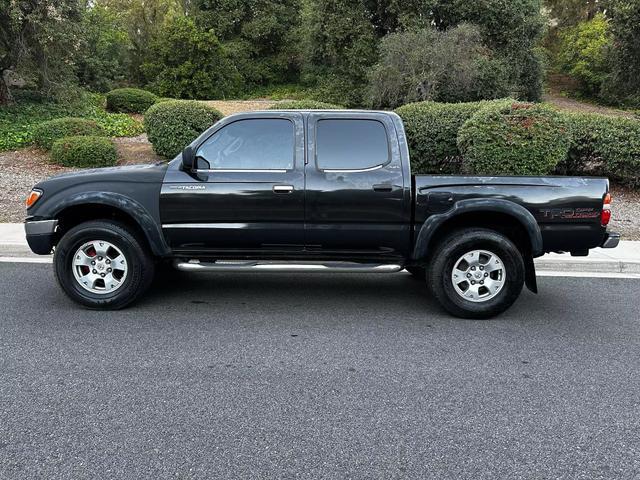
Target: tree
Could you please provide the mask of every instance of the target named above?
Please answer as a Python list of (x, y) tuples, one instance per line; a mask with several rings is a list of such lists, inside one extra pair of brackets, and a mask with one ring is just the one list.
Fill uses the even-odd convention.
[(640, 106), (640, 0), (613, 0), (611, 6), (611, 30), (613, 38), (613, 45), (610, 58), (611, 66), (610, 76), (606, 82), (603, 93), (608, 100), (628, 104), (636, 107)]
[(590, 20), (581, 22), (560, 32), (560, 43), (558, 55), (558, 59), (561, 70), (580, 81), (583, 92), (590, 95), (598, 94), (607, 75), (607, 68), (606, 55), (611, 43), (608, 21), (603, 14), (598, 14)]
[(130, 55), (131, 43), (124, 22), (122, 14), (101, 3), (87, 8), (82, 19), (82, 36), (76, 62), (77, 66), (77, 72), (80, 84), (94, 91), (107, 91), (126, 82), (130, 66)]
[(302, 73), (306, 80), (319, 84), (323, 90), (323, 100), (350, 106), (362, 103), (362, 96), (360, 92), (366, 83), (368, 69), (375, 63), (377, 55), (377, 38), (367, 10), (362, 2), (342, 0), (313, 0), (305, 4), (302, 21), (302, 43), (301, 47)]
[(197, 24), (206, 29), (212, 29), (229, 54), (244, 80), (250, 86), (282, 82), (288, 79), (295, 68), (294, 43), (293, 32), (298, 25), (300, 16), (301, 0), (198, 0), (194, 8)]
[(150, 86), (159, 95), (177, 98), (196, 99), (215, 99), (237, 94), (240, 89), (242, 80), (235, 67), (229, 59), (218, 39), (212, 30), (207, 31), (197, 26), (192, 19), (185, 17), (177, 17), (167, 22), (162, 33), (152, 44), (149, 60), (142, 67), (145, 77), (151, 79)]
[(394, 107), (416, 101), (431, 100), (443, 102), (457, 102), (506, 97), (510, 90), (506, 66), (493, 56), (492, 51), (483, 45), (479, 29), (471, 24), (461, 24), (444, 31), (439, 31), (433, 28), (426, 28), (415, 31), (390, 34), (383, 38), (380, 47), (380, 59), (370, 75), (370, 98), (373, 106)]
[(186, 0), (98, 0), (99, 4), (118, 14), (123, 20), (125, 28), (128, 34), (131, 47), (129, 58), (130, 72), (131, 79), (134, 84), (143, 85), (148, 81), (143, 72), (142, 65), (152, 59), (151, 47), (163, 34), (165, 23), (177, 17), (183, 17), (190, 12), (190, 2)]
[(0, 0), (0, 105), (13, 101), (7, 80), (9, 72), (17, 72), (26, 77), (34, 77), (40, 90), (49, 93), (62, 86), (73, 78), (73, 65), (71, 60), (77, 45), (76, 41), (78, 33), (81, 10), (77, 0)]

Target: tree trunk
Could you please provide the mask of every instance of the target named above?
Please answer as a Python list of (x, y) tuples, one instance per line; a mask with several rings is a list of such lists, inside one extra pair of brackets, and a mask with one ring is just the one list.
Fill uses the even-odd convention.
[(6, 71), (0, 71), (0, 105), (7, 105), (13, 102), (13, 98), (10, 91), (7, 81), (7, 76), (5, 75)]

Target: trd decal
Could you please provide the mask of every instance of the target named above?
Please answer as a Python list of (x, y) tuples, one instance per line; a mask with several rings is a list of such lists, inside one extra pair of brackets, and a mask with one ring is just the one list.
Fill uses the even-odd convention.
[(541, 209), (540, 211), (544, 219), (582, 219), (599, 218), (600, 214), (599, 210), (592, 208), (560, 208), (558, 209)]

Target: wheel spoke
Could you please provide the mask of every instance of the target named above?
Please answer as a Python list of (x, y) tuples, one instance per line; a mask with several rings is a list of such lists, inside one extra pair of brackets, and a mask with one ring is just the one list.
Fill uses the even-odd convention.
[(486, 272), (491, 273), (495, 271), (502, 270), (503, 268), (502, 262), (494, 256), (489, 263), (486, 264), (485, 269)]
[(464, 291), (463, 296), (470, 299), (475, 299), (479, 298), (479, 287), (476, 283), (476, 285), (469, 285), (469, 287)]
[(453, 276), (454, 280), (462, 281), (463, 280), (467, 280), (467, 271), (456, 267), (453, 272)]
[(126, 269), (126, 260), (124, 256), (125, 255), (119, 254), (117, 256), (111, 259), (111, 264), (113, 269), (116, 270), (122, 270)]
[(93, 244), (95, 250), (97, 255), (103, 258), (107, 256), (107, 252), (110, 246), (111, 246), (108, 242), (100, 241), (95, 241)]
[(92, 257), (88, 256), (83, 250), (78, 250), (80, 251), (76, 252), (75, 257), (73, 262), (75, 266), (84, 266), (91, 267)]

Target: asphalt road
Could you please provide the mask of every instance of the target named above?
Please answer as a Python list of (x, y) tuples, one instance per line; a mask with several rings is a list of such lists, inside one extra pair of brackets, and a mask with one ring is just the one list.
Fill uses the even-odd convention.
[(464, 321), (446, 316), (409, 275), (311, 275), (255, 274), (166, 276), (154, 285), (154, 291), (131, 309), (108, 313), (85, 311), (72, 304), (55, 285), (50, 265), (0, 264), (0, 478), (310, 478), (456, 478), (527, 478), (590, 479), (637, 478), (640, 474), (640, 280), (620, 279), (540, 278), (541, 295), (525, 292), (515, 306), (498, 320)]

